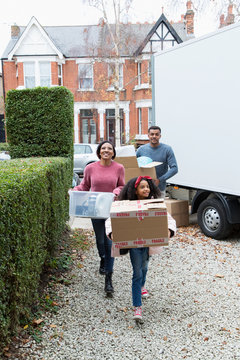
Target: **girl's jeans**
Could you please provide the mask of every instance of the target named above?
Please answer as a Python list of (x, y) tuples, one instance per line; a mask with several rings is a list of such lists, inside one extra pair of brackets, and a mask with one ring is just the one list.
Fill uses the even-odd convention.
[(114, 271), (113, 270), (114, 259), (115, 258), (111, 257), (111, 252), (112, 242), (107, 236), (105, 230), (105, 223), (106, 219), (91, 219), (96, 238), (96, 243), (99, 255), (101, 258), (105, 258), (105, 270), (110, 273)]
[(144, 285), (146, 280), (146, 276), (148, 268), (149, 258), (149, 249), (150, 248), (147, 247), (143, 248), (131, 248), (130, 251), (130, 257), (133, 269), (132, 284), (132, 300), (133, 306), (137, 307), (142, 305), (141, 293), (141, 289)]

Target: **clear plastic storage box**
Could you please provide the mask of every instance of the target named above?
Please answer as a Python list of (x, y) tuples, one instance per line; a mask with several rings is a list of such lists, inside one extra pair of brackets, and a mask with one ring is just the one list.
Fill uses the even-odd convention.
[(94, 192), (88, 191), (90, 192), (78, 191), (70, 191), (70, 195), (69, 214), (71, 216), (77, 217), (98, 218), (108, 218), (110, 215), (110, 211), (111, 205), (115, 195), (113, 193), (105, 192)]

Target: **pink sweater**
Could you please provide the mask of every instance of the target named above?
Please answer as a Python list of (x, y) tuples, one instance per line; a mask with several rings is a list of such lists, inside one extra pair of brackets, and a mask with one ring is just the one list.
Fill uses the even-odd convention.
[(73, 191), (89, 191), (89, 190), (97, 192), (112, 192), (116, 195), (119, 195), (120, 192), (125, 183), (125, 173), (123, 165), (120, 164), (114, 161), (113, 160), (109, 166), (104, 166), (100, 164), (100, 161), (93, 163), (86, 166), (84, 173), (84, 177), (80, 185), (74, 187)]

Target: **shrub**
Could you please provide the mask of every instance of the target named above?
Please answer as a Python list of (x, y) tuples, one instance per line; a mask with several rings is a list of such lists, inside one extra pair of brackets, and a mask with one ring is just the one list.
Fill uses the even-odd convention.
[(56, 87), (52, 88), (38, 87), (39, 88), (20, 90), (12, 90), (7, 93), (5, 110), (6, 112), (6, 124), (8, 140), (10, 147), (11, 158), (38, 156), (62, 156), (64, 157), (73, 155), (73, 96), (71, 92), (64, 87)]
[(71, 185), (71, 173), (72, 163), (70, 158), (35, 158), (4, 161), (0, 163), (0, 282), (0, 346), (4, 345), (10, 336), (16, 329), (22, 317), (27, 318), (31, 307), (37, 296), (39, 281), (43, 266), (46, 260), (51, 254), (58, 240), (65, 228), (68, 217), (68, 190)]
[(9, 147), (8, 143), (1, 143), (0, 141), (0, 152), (3, 151), (9, 151)]

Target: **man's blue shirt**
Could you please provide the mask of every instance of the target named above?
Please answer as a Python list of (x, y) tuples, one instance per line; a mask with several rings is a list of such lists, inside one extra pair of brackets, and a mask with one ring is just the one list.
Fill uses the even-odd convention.
[(159, 187), (161, 191), (164, 191), (166, 187), (166, 180), (173, 176), (174, 175), (178, 172), (178, 168), (175, 156), (171, 146), (161, 143), (156, 147), (152, 147), (149, 143), (139, 147), (136, 153), (137, 158), (138, 157), (142, 156), (146, 156), (150, 158), (154, 161), (162, 162), (163, 164), (160, 165), (156, 167), (156, 170), (157, 176), (160, 181)]

